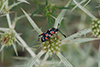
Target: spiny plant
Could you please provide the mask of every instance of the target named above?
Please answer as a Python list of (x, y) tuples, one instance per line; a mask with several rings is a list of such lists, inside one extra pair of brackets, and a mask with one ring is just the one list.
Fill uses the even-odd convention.
[[(56, 53), (56, 55), (60, 58), (61, 62), (62, 62), (66, 65), (65, 66), (69, 67), (73, 67), (73, 65), (69, 63), (69, 62), (60, 52), (60, 46), (63, 44), (70, 44), (77, 43), (81, 43), (85, 42), (100, 39), (98, 38), (78, 38), (74, 39), (75, 37), (79, 37), (90, 32), (92, 32), (91, 28), (90, 28), (83, 30), (66, 38), (61, 40), (59, 40), (58, 35), (54, 35), (51, 37), (46, 41), (42, 43), (41, 42), (42, 48), (42, 49), (36, 56), (36, 57), (31, 60), (27, 65), (27, 67), (31, 67), (35, 64), (36, 60), (40, 58), (45, 52), (46, 54), (45, 62), (46, 60), (49, 56), (49, 55), (53, 55), (51, 54)], [(22, 9), (22, 10), (26, 16), (30, 23), (36, 31), (40, 34), (42, 33), (42, 32), (35, 23), (29, 15)], [(63, 17), (66, 12), (66, 9), (63, 9), (57, 17), (56, 19), (55, 17), (55, 21), (54, 28), (57, 28), (57, 25), (61, 23)], [(68, 7), (70, 2), (70, 0), (67, 5), (64, 7)], [(75, 5), (74, 9), (76, 7)], [(40, 63), (39, 66), (41, 66)]]
[[(0, 14), (1, 12), (2, 16), (6, 16), (7, 18), (7, 22), (9, 26), (9, 28), (0, 28), (0, 31), (4, 31), (2, 32), (4, 33), (0, 32), (1, 36), (0, 41), (1, 39), (2, 46), (0, 51), (3, 51), (3, 48), (7, 46), (9, 49), (10, 45), (13, 45), (13, 47), (17, 55), (17, 50), (15, 42), (17, 42), (19, 45), (23, 47), (29, 52), (32, 57), (31, 62), (29, 59), (29, 62), (24, 66), (29, 67), (33, 67), (35, 65), (37, 67), (47, 67), (49, 64), (45, 62), (49, 62), (51, 64), (55, 62), (56, 62), (56, 60), (54, 62), (50, 61), (47, 60), (50, 55), (51, 58), (53, 54), (56, 54), (59, 58), (60, 60), (58, 61), (57, 59), (57, 63), (55, 65), (55, 67), (60, 66), (62, 62), (63, 64), (64, 62), (64, 66), (68, 67), (72, 67), (75, 65), (73, 65), (74, 63), (67, 61), (69, 60), (70, 60), (68, 56), (67, 58), (69, 59), (67, 60), (65, 56), (61, 53), (61, 50), (64, 50), (60, 48), (66, 44), (69, 45), (73, 44), (74, 46), (75, 47), (81, 47), (78, 45), (74, 45), (77, 44), (82, 43), (90, 41), (92, 41), (100, 39), (99, 37), (99, 33), (100, 34), (98, 30), (99, 28), (99, 24), (100, 20), (98, 19), (87, 10), (84, 8), (88, 3), (91, 1), (89, 0), (84, 6), (83, 8), (83, 6), (80, 5), (86, 1), (87, 0), (84, 0), (79, 3), (74, 0), (72, 1), (77, 5), (70, 11), (72, 11), (77, 7), (78, 7), (82, 10), (93, 19), (90, 20), (93, 20), (92, 27), (85, 29), (69, 36), (65, 38), (60, 39), (62, 38), (58, 35), (60, 34), (55, 34), (50, 37), (49, 39), (44, 42), (40, 42), (41, 46), (41, 48), (42, 48), (40, 52), (36, 55), (33, 50), (29, 47), (28, 46), (26, 43), (20, 36), (16, 31), (15, 29), (16, 23), (19, 19), (23, 18), (23, 16), (19, 17), (16, 17), (13, 22), (12, 20), (11, 22), (10, 17), (10, 9), (11, 9), (15, 6), (23, 2), (28, 3), (26, 0), (18, 0), (20, 1), (9, 6), (8, 4), (8, 0), (4, 0), (0, 1), (1, 2), (0, 9)], [(51, 10), (49, 9), (54, 10), (53, 7), (58, 9), (59, 8), (55, 6), (51, 6), (51, 3), (48, 3), (48, 0), (46, 0), (46, 4), (45, 8), (42, 9), (44, 9), (44, 13), (47, 19), (48, 19), (48, 23), (51, 22), (50, 17), (53, 18), (54, 18), (55, 22), (54, 20), (54, 25), (53, 27), (57, 29), (58, 27), (59, 29), (58, 25), (61, 25), (61, 21), (62, 21), (64, 16), (67, 11), (68, 7), (69, 9), (69, 4), (71, 4), (71, 1), (68, 2), (65, 6), (66, 7), (63, 7), (61, 12), (60, 12), (58, 16), (54, 16), (54, 14), (50, 11)], [(43, 33), (41, 30), (35, 23), (32, 19), (29, 14), (27, 14), (22, 8), (22, 10), (24, 13), (26, 17), (34, 29), (39, 35)], [(91, 32), (96, 36), (99, 38), (92, 38), (90, 37), (91, 38), (86, 37), (82, 38), (81, 36), (85, 35), (89, 33)], [(86, 58), (88, 54), (88, 53), (89, 52), (85, 53), (84, 51), (81, 51), (80, 55), (82, 56), (82, 59)], [(39, 58), (44, 55), (45, 54), (44, 58), (41, 61)], [(36, 10), (31, 16), (37, 12), (41, 10)], [(99, 60), (100, 52), (100, 48), (99, 50), (99, 54), (98, 58)], [(98, 64), (100, 64), (100, 59), (98, 62)], [(84, 58), (84, 54), (87, 54), (85, 57)], [(73, 49), (77, 49), (77, 51), (80, 51), (76, 48)], [(73, 58), (72, 61), (74, 61)], [(23, 66), (25, 65), (20, 65)], [(74, 53), (73, 55), (75, 55)], [(84, 64), (83, 66), (85, 66)], [(85, 65), (85, 62), (84, 63)]]
[(0, 27), (1, 34), (0, 32), (1, 38), (0, 38), (2, 46), (1, 47), (0, 52), (3, 51), (4, 47), (9, 47), (7, 46), (13, 45), (13, 47), (17, 56), (18, 56), (16, 45), (16, 41), (17, 43), (18, 44), (22, 47), (26, 48), (26, 50), (30, 53), (32, 57), (35, 57), (35, 53), (30, 49), (26, 43), (20, 36), (16, 31), (15, 28), (16, 23), (19, 19), (23, 18), (23, 16), (15, 18), (14, 21), (11, 21), (10, 17), (10, 13), (11, 11), (10, 10), (15, 6), (19, 4), (24, 2), (27, 3), (29, 3), (25, 0), (21, 1), (23, 0), (17, 0), (20, 2), (15, 3), (14, 1), (14, 4), (10, 5), (7, 4), (9, 3), (8, 0), (1, 0), (0, 3), (0, 11), (1, 17), (6, 16), (7, 20), (7, 21), (9, 28), (4, 28)]

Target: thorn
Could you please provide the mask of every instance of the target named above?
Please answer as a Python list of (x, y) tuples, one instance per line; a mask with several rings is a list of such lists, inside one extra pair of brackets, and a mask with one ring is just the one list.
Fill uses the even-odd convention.
[(35, 29), (31, 30), (33, 31), (37, 30)]

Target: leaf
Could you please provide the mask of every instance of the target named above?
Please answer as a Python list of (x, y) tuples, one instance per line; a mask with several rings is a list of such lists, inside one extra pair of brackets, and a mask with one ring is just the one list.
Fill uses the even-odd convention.
[(91, 28), (89, 28), (84, 30), (83, 30), (76, 33), (62, 40), (62, 42), (67, 41), (69, 41), (75, 38), (75, 37), (79, 37), (88, 33), (91, 32)]
[(56, 15), (52, 13), (48, 13), (51, 15), (55, 17), (56, 17)]
[(34, 29), (40, 34), (42, 33), (42, 32), (32, 19), (25, 11), (21, 8), (28, 20)]
[(70, 40), (70, 41), (65, 43), (69, 44), (73, 44), (78, 43), (82, 43), (90, 41), (92, 41), (100, 39), (100, 38), (78, 38), (76, 39)]
[(33, 67), (33, 66), (37, 60), (38, 59), (46, 52), (42, 51), (38, 53), (27, 65), (27, 67)]
[(70, 65), (70, 62), (59, 52), (58, 51), (57, 55), (60, 59), (65, 65), (67, 67), (73, 67), (71, 63)]
[[(63, 9), (58, 16), (55, 21), (54, 28), (58, 28), (58, 24), (60, 24), (62, 20), (64, 15), (65, 15), (66, 11), (66, 10), (67, 9)], [(71, 0), (64, 6), (67, 8), (69, 5), (71, 1)]]
[(44, 9), (45, 8), (40, 8), (42, 9), (38, 9), (31, 14), (31, 17), (35, 14)]
[(46, 0), (46, 5), (48, 5), (48, 0)]
[(17, 49), (15, 44), (12, 44), (14, 50), (17, 56), (18, 56)]

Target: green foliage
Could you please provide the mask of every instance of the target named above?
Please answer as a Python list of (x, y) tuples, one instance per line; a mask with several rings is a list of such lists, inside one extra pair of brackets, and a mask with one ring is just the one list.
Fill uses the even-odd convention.
[[(100, 47), (98, 48), (99, 44), (98, 46), (100, 31), (100, 26), (99, 24), (100, 22), (97, 17), (99, 16), (97, 12), (98, 10), (94, 7), (98, 5), (97, 4), (96, 1), (90, 0), (83, 0), (79, 2), (80, 1), (74, 0), (68, 0), (70, 1), (62, 0), (39, 0), (41, 1), (35, 0), (29, 0), (29, 2), (28, 2), (25, 0), (18, 0), (12, 4), (9, 0), (1, 0), (0, 3), (0, 36), (1, 44), (0, 52), (2, 52), (0, 56), (1, 56), (2, 63), (4, 60), (4, 64), (3, 65), (0, 63), (1, 66), (5, 66), (7, 61), (9, 65), (7, 66), (12, 67), (26, 67), (24, 66), (31, 67), (77, 67), (96, 67), (100, 66), (100, 57), (99, 59), (100, 53)], [(59, 28), (68, 36), (65, 38), (63, 38), (61, 34), (58, 33), (60, 32), (56, 32), (56, 34), (52, 35), (48, 40), (44, 42), (38, 41), (38, 35), (39, 35), (44, 32), (39, 28), (43, 27), (43, 30), (45, 30), (49, 27)], [(14, 57), (14, 59), (11, 57), (16, 55), (20, 57)], [(38, 33), (36, 33), (32, 31), (33, 29), (37, 32)], [(77, 6), (79, 9), (76, 10)], [(28, 4), (23, 4), (23, 3), (27, 3)], [(20, 9), (21, 6), (22, 12)], [(98, 42), (96, 41), (94, 40), (98, 40)], [(27, 18), (28, 20), (28, 21), (26, 20)], [(32, 26), (33, 28), (30, 27)], [(5, 47), (8, 46), (10, 47)], [(94, 10), (95, 8), (95, 12)], [(29, 11), (29, 15), (28, 13)], [(18, 18), (17, 16), (18, 14)], [(92, 21), (92, 25), (91, 23)], [(63, 26), (63, 30), (62, 28)], [(12, 48), (13, 46), (13, 50)], [(98, 58), (98, 62), (97, 60)]]
[[(73, 6), (70, 5), (69, 7), (64, 6), (66, 7), (62, 6), (64, 7), (53, 5), (52, 5), (50, 1), (48, 3), (48, 0), (45, 0), (45, 4), (44, 7), (41, 7), (39, 8), (31, 14), (31, 18), (34, 14), (36, 14), (40, 12), (44, 12), (42, 14), (45, 16), (48, 21), (48, 26), (50, 26), (50, 24), (53, 20), (54, 23), (53, 18), (55, 20), (55, 18), (53, 17), (55, 17), (57, 16), (53, 13), (55, 13), (57, 9), (71, 9), (69, 8)], [(34, 1), (38, 4), (41, 4), (37, 1)]]

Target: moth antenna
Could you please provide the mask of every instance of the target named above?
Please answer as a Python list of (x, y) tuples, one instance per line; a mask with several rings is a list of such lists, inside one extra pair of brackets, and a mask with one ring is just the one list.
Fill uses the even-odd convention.
[(57, 31), (59, 31), (66, 39), (66, 35), (64, 35), (61, 31), (57, 29)]

